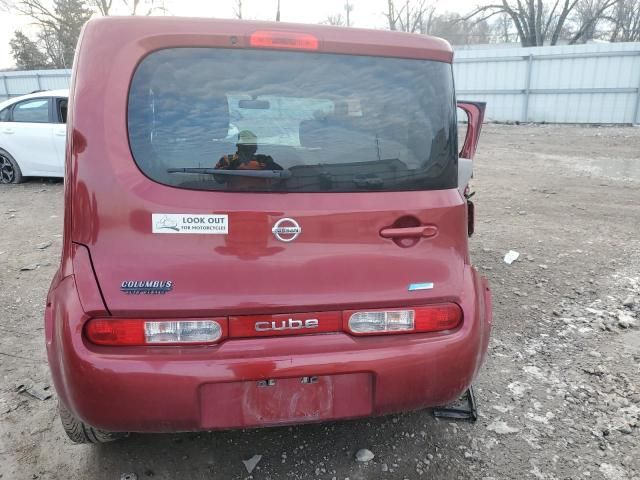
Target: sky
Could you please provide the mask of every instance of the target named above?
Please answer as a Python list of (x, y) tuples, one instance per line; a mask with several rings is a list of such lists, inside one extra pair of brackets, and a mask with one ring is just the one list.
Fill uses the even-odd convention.
[[(329, 15), (344, 14), (344, 0), (281, 0), (281, 20), (302, 23), (319, 23), (325, 20)], [(163, 0), (169, 15), (232, 18), (234, 13), (235, 0)], [(21, 29), (28, 35), (30, 31), (29, 19), (11, 12), (0, 11), (0, 69), (15, 67), (13, 60), (10, 54), (9, 42), (16, 29)], [(386, 0), (350, 0), (353, 7), (351, 14), (352, 25), (356, 27), (383, 28), (386, 20), (383, 14), (387, 4)], [(251, 19), (274, 20), (275, 16), (277, 0), (243, 0), (243, 17)], [(464, 13), (471, 11), (476, 5), (485, 3), (481, 0), (433, 0), (439, 12), (450, 11)], [(123, 0), (114, 0), (114, 13), (126, 14)], [(401, 4), (403, 0), (396, 0), (396, 4)]]

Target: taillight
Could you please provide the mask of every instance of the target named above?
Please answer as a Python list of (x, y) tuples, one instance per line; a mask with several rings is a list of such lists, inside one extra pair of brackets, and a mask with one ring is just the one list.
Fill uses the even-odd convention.
[(401, 309), (388, 309), (344, 312), (345, 324), (345, 330), (355, 335), (372, 335), (406, 333), (433, 332), (451, 330), (457, 327), (462, 320), (462, 311), (457, 304), (439, 304), (430, 306)]
[(319, 44), (318, 38), (309, 34), (292, 32), (276, 31), (257, 31), (251, 34), (249, 41), (251, 47), (266, 48), (290, 49), (299, 50), (318, 50)]
[(188, 345), (213, 344), (224, 338), (227, 333), (227, 320), (223, 317), (213, 319), (161, 320), (131, 319), (93, 319), (88, 322), (85, 330), (87, 338), (93, 343), (100, 345), (127, 346), (154, 345)]
[[(164, 320), (104, 318), (96, 318), (88, 321), (85, 328), (85, 334), (88, 340), (96, 345), (121, 346), (198, 345), (215, 344), (226, 338), (244, 338), (283, 335), (346, 332), (357, 336), (368, 335), (382, 335), (453, 330), (460, 325), (463, 316), (461, 308), (456, 304), (451, 303), (417, 307), (355, 311), (333, 312), (319, 312), (312, 314), (282, 315), (201, 319)], [(341, 315), (343, 320), (341, 329), (340, 322)]]

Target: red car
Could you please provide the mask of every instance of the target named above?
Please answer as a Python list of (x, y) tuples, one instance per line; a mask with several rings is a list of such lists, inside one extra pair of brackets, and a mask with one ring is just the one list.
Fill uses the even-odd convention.
[(444, 40), (404, 33), (279, 23), (166, 18), (107, 18), (89, 21), (82, 33), (75, 59), (69, 109), (66, 166), (64, 242), (61, 264), (50, 288), (45, 315), (47, 351), (65, 429), (74, 442), (98, 442), (114, 439), (126, 432), (169, 432), (268, 426), (361, 417), (445, 405), (467, 391), (484, 359), (491, 329), (491, 300), (487, 283), (471, 265), (467, 244), (474, 220), (467, 186), (484, 110), (483, 104), (461, 103), (470, 123), (459, 153), (451, 48)]

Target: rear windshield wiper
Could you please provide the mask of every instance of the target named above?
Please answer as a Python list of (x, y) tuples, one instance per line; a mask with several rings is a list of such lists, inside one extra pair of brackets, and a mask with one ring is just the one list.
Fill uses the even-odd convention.
[(209, 168), (171, 168), (166, 170), (169, 173), (181, 173), (198, 174), (221, 175), (239, 176), (263, 178), (273, 178), (286, 179), (291, 177), (291, 173), (287, 170), (228, 170)]

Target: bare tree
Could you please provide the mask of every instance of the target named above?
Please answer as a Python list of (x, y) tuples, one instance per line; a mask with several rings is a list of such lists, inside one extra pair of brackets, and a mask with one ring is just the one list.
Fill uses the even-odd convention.
[[(164, 0), (121, 0), (121, 3), (128, 9), (128, 14), (133, 16), (138, 15), (151, 15), (152, 13), (161, 11), (166, 12), (166, 8), (164, 6)], [(112, 9), (114, 6), (114, 0), (88, 0), (88, 4), (94, 8), (103, 16), (110, 16), (112, 13)]]
[(491, 27), (486, 19), (478, 22), (464, 19), (459, 14), (450, 12), (434, 17), (432, 24), (430, 34), (443, 38), (455, 45), (483, 44), (491, 42), (492, 34)]
[(420, 33), (424, 34), (429, 33), (432, 23), (435, 17), (435, 5), (427, 0), (404, 0), (399, 8), (393, 0), (387, 0), (387, 10), (384, 14), (387, 18), (390, 30), (398, 30), (413, 33)]
[(113, 0), (91, 0), (90, 3), (93, 6), (98, 9), (99, 13), (103, 16), (109, 16), (113, 4)]
[[(577, 31), (580, 35), (575, 42), (585, 42), (592, 39), (603, 38), (604, 32), (600, 32), (599, 25), (607, 21), (607, 12), (611, 9), (612, 5), (605, 6), (608, 0), (580, 0), (576, 7), (575, 13), (572, 19), (576, 25), (580, 26), (581, 31)], [(621, 2), (617, 0), (613, 3), (617, 4)]]
[(156, 12), (165, 12), (166, 14), (166, 9), (164, 5), (164, 0), (122, 0), (125, 6), (129, 7), (129, 14), (133, 16), (139, 15), (144, 15), (148, 16)]
[[(135, 15), (140, 13), (140, 9), (143, 5), (147, 7), (144, 14), (147, 15), (154, 12), (161, 11), (166, 11), (164, 4), (164, 0), (120, 0), (114, 3), (114, 0), (86, 0), (86, 4), (103, 16), (108, 16), (112, 14), (112, 9), (116, 7), (116, 4), (120, 3), (126, 7), (131, 15)], [(24, 13), (24, 8), (20, 8), (20, 4), (26, 3), (21, 0), (0, 0), (0, 11), (15, 11), (19, 13)], [(38, 2), (47, 8), (52, 4), (53, 0), (42, 0)]]
[(610, 41), (615, 42), (631, 42), (640, 41), (640, 2), (637, 0), (619, 0), (612, 13), (608, 18), (609, 22), (613, 25), (613, 31), (611, 32)]
[(341, 13), (334, 15), (330, 15), (321, 23), (334, 26), (352, 26), (352, 23), (350, 15), (353, 10), (353, 6), (349, 0), (347, 0), (344, 5), (344, 15)]
[(387, 0), (387, 10), (384, 14), (387, 18), (388, 19), (389, 29), (393, 31), (397, 30), (396, 26), (397, 20), (397, 16), (395, 10), (395, 6), (393, 0)]
[(510, 16), (503, 13), (497, 17), (492, 26), (493, 32), (493, 38), (496, 42), (501, 43), (510, 43), (512, 36), (513, 22)]
[[(130, 7), (131, 5), (131, 15), (135, 16), (137, 13), (139, 5), (141, 1), (142, 0), (131, 0)], [(127, 0), (123, 0), (127, 6), (129, 6), (129, 2)]]
[(276, 21), (279, 22), (280, 20), (280, 4), (280, 0), (278, 0), (277, 3)]
[(43, 0), (19, 0), (12, 4), (13, 11), (29, 17), (37, 32), (37, 40), (30, 43), (24, 41), (26, 36), (16, 33), (12, 47), (12, 52), (17, 62), (27, 47), (31, 50), (34, 46), (45, 56), (48, 65), (54, 68), (71, 68), (77, 41), (82, 27), (93, 13), (84, 0), (54, 0), (50, 2)]
[(351, 20), (350, 16), (352, 9), (353, 11), (353, 6), (350, 2), (350, 0), (346, 0), (344, 7), (344, 8), (346, 15), (346, 26), (349, 27), (351, 26)]
[(326, 20), (322, 22), (323, 24), (335, 26), (345, 26), (346, 24), (345, 20), (342, 14), (338, 14), (336, 15), (329, 15), (326, 19)]
[[(566, 35), (569, 44), (576, 43), (588, 35), (592, 28), (618, 0), (506, 0), (500, 2), (479, 7), (467, 17), (467, 19), (475, 17), (484, 20), (500, 14), (506, 14), (511, 18), (519, 36), (522, 46), (537, 46), (544, 45), (546, 41), (551, 45), (555, 45), (561, 37)], [(585, 2), (597, 3), (586, 17), (580, 18), (577, 14), (578, 5)]]
[(242, 4), (242, 0), (236, 0), (236, 5), (234, 8), (234, 14), (238, 19), (242, 19), (243, 17)]

